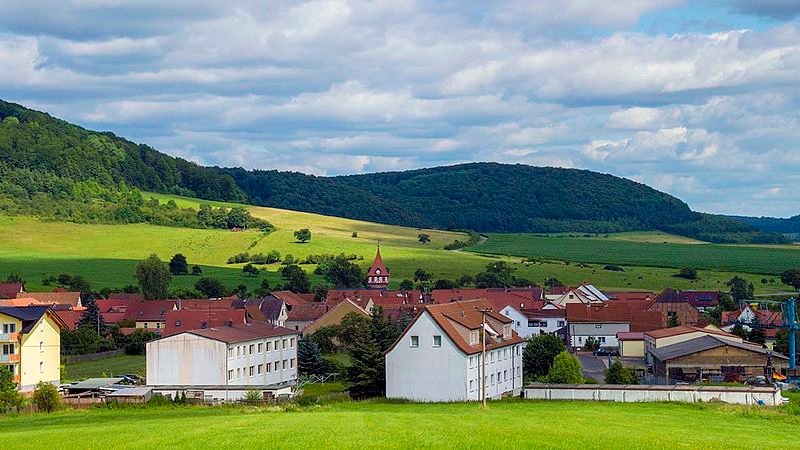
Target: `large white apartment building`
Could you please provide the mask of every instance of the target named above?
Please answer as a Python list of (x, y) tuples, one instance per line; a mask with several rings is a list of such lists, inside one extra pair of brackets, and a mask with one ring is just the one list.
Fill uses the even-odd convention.
[[(495, 312), (486, 312), (486, 327), (482, 329), (482, 314), (479, 309), (488, 309), (493, 305), (485, 299), (442, 304), (428, 305), (386, 353), (386, 397), (419, 401), (476, 401), (482, 398), (482, 374), (485, 379), (487, 397), (496, 399), (506, 395), (519, 395), (522, 387), (522, 354), (523, 340), (512, 328), (512, 320)], [(482, 331), (486, 336), (486, 372), (482, 373)]]
[(297, 379), (297, 347), (299, 335), (296, 331), (261, 323), (253, 323), (184, 331), (184, 332), (147, 343), (147, 384), (159, 392), (166, 393), (192, 391), (196, 394), (201, 391), (206, 400), (233, 400), (241, 398), (248, 389), (262, 391), (265, 396), (288, 394)]

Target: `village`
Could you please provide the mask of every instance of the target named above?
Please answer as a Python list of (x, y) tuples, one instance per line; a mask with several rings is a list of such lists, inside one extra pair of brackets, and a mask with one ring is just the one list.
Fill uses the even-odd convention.
[[(27, 292), (23, 283), (0, 283), (0, 362), (22, 394), (29, 395), (44, 383), (55, 386), (67, 404), (110, 402), (145, 403), (155, 396), (212, 404), (291, 401), (311, 385), (335, 378), (349, 381), (353, 398), (381, 397), (422, 402), (476, 402), (513, 397), (554, 400), (660, 401), (720, 401), (745, 404), (776, 405), (783, 403), (782, 389), (791, 389), (798, 376), (793, 346), (794, 300), (776, 306), (754, 299), (722, 313), (716, 325), (708, 313), (720, 306), (720, 291), (603, 291), (588, 283), (573, 286), (388, 290), (391, 275), (378, 248), (362, 289), (330, 289), (324, 298), (282, 290), (251, 298), (233, 297), (145, 301), (138, 293), (111, 293), (108, 298), (84, 299), (78, 291)], [(102, 317), (103, 327), (122, 323), (121, 334), (145, 336), (146, 377), (118, 373), (62, 385), (62, 332), (86, 325), (89, 310)], [(368, 356), (346, 370), (323, 362), (320, 354), (341, 352), (349, 344)], [(789, 354), (776, 351), (776, 341), (789, 331)], [(577, 369), (577, 376), (564, 368)]]

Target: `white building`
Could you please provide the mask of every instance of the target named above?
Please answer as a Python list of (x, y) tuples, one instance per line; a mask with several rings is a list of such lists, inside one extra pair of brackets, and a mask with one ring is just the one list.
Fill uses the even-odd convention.
[[(476, 401), (482, 399), (482, 361), (481, 356), (482, 342), (482, 314), (478, 309), (490, 308), (492, 304), (485, 299), (441, 304), (428, 305), (386, 353), (386, 398), (397, 398), (428, 402), (447, 401)], [(486, 382), (486, 397), (494, 399), (507, 395), (520, 395), (522, 386), (522, 355), (523, 339), (512, 329), (512, 320), (495, 312), (487, 312), (486, 317), (486, 326), (483, 332), (486, 339), (486, 372), (483, 376)]]
[(191, 392), (199, 397), (198, 391), (205, 392), (205, 400), (237, 400), (248, 390), (262, 391), (265, 397), (289, 394), (297, 379), (297, 346), (299, 335), (296, 331), (264, 324), (252, 323), (187, 331), (147, 343), (147, 384), (162, 392)]
[(509, 318), (513, 321), (512, 327), (521, 337), (526, 338), (533, 335), (546, 334), (555, 334), (560, 331), (566, 334), (565, 328), (567, 324), (565, 310), (561, 309), (531, 310), (519, 310), (510, 305), (500, 310), (501, 314)]

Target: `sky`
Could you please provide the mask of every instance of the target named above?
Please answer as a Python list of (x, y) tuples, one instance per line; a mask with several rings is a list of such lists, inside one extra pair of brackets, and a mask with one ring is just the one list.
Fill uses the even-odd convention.
[(489, 161), (586, 169), (624, 176), (677, 196), (699, 212), (787, 217), (800, 213), (800, 33), (800, 0), (459, 0), (290, 1), (276, 0), (0, 0), (0, 96), (95, 130), (107, 131), (202, 164), (332, 175), (411, 169), (476, 161)]

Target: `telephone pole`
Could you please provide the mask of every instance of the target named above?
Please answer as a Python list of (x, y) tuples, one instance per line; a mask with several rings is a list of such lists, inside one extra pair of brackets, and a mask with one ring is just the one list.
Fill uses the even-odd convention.
[(491, 308), (484, 307), (482, 308), (477, 308), (482, 314), (481, 330), (482, 342), (482, 360), (481, 377), (482, 409), (487, 411), (488, 407), (487, 405), (486, 384), (486, 313), (491, 311)]

